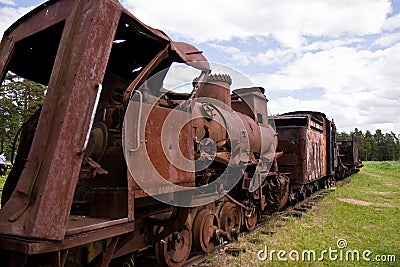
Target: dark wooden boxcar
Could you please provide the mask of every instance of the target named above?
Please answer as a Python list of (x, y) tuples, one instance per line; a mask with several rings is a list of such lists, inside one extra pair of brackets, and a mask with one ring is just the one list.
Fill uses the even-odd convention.
[(337, 166), (337, 161), (336, 136), (335, 138), (336, 129), (334, 123), (327, 119), (326, 115), (319, 112), (300, 111), (288, 113), (274, 117), (275, 124), (279, 139), (278, 152), (284, 152), (278, 160), (280, 171), (289, 175), (291, 182), (292, 197), (296, 198), (298, 194), (305, 196), (308, 191), (313, 191), (326, 184), (334, 177), (335, 169)]
[(337, 177), (339, 178), (344, 178), (351, 175), (352, 174), (358, 172), (363, 165), (359, 158), (358, 151), (358, 145), (357, 140), (353, 134), (352, 139), (352, 140), (343, 141), (345, 140), (339, 141), (338, 140), (339, 158), (343, 166), (344, 170), (342, 170), (341, 175)]

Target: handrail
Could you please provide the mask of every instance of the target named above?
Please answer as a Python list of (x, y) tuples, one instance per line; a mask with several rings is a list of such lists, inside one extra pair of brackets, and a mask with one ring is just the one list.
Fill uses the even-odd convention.
[(137, 90), (131, 95), (131, 101), (136, 92), (139, 96), (139, 107), (137, 123), (136, 134), (136, 147), (129, 150), (129, 152), (136, 152), (139, 150), (140, 146), (140, 134), (141, 120), (142, 112), (143, 96), (141, 92)]

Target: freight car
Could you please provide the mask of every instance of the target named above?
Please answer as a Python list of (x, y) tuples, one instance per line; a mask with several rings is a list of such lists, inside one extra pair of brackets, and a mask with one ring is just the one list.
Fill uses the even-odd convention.
[(328, 120), (325, 114), (318, 112), (306, 111), (288, 112), (274, 117), (274, 121), (279, 138), (279, 142), (277, 151), (282, 151), (283, 155), (278, 160), (278, 164), (281, 172), (289, 173), (291, 188), (290, 201), (297, 201), (302, 199), (323, 187), (327, 187), (334, 182), (335, 172), (339, 166), (337, 157), (338, 153), (336, 137), (336, 126), (332, 121)]
[(326, 188), (333, 184), (336, 180), (342, 179), (358, 171), (363, 166), (361, 162), (358, 158), (358, 151), (357, 142), (353, 137), (352, 141), (338, 141), (337, 138), (336, 126), (333, 120), (329, 120), (324, 113), (312, 111), (296, 111), (282, 114), (274, 117), (274, 121), (279, 140), (277, 151), (281, 151), (284, 154), (278, 158), (278, 162), (279, 170), (283, 173), (287, 173), (290, 179), (290, 201), (295, 202), (305, 198), (321, 188)]
[(341, 168), (337, 172), (337, 179), (342, 179), (360, 171), (363, 165), (358, 155), (358, 146), (356, 136), (352, 135), (350, 140), (341, 140), (337, 142), (339, 151), (338, 160), (339, 158)]
[[(173, 41), (162, 32), (145, 25), (114, 0), (85, 1), (51, 0), (35, 9), (13, 24), (4, 34), (0, 48), (0, 67), (2, 81), (8, 71), (48, 87), (43, 105), (22, 127), (16, 159), (3, 190), (0, 214), (0, 256), (5, 266), (106, 266), (116, 264), (129, 266), (129, 256), (146, 248), (154, 249), (158, 262), (165, 266), (182, 266), (192, 250), (211, 252), (223, 239), (232, 240), (241, 229), (253, 229), (261, 212), (274, 212), (318, 189), (331, 184), (340, 165), (334, 124), (319, 112), (302, 112), (290, 113), (275, 118), (277, 131), (270, 124), (267, 112), (267, 101), (263, 87), (239, 88), (231, 91), (232, 80), (228, 74), (212, 74), (208, 61), (193, 45)], [(175, 93), (163, 85), (173, 63), (183, 63), (197, 71), (198, 76), (190, 80), (192, 93)]]

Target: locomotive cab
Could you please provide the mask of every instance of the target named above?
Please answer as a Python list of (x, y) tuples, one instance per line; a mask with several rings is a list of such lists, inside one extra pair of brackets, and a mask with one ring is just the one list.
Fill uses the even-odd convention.
[[(161, 90), (166, 69), (175, 61), (192, 65), (201, 71), (208, 71), (208, 64), (200, 51), (188, 44), (173, 42), (161, 31), (152, 28), (139, 21), (116, 1), (105, 0), (93, 1), (51, 0), (38, 7), (17, 21), (4, 33), (0, 48), (0, 68), (2, 81), (8, 72), (48, 86), (43, 106), (23, 126), (15, 162), (4, 188), (0, 213), (0, 253), (9, 265), (25, 265), (65, 263), (68, 258), (83, 257), (87, 263), (98, 260), (100, 253), (110, 245), (105, 243), (103, 248), (94, 242), (111, 238), (106, 242), (117, 242), (118, 236), (135, 231), (135, 187), (126, 165), (124, 155), (123, 125), (126, 108), (134, 90), (143, 84), (148, 77), (158, 72), (160, 79), (153, 79), (148, 88)], [(136, 243), (139, 248), (144, 244), (139, 226)], [(91, 247), (86, 246), (84, 256), (81, 249), (74, 249), (86, 244), (96, 244)], [(170, 94), (170, 99), (179, 99), (186, 96)], [(118, 254), (114, 253), (113, 258), (128, 253), (122, 249)], [(111, 260), (111, 256), (100, 260), (106, 263)], [(45, 252), (53, 256), (41, 257)], [(128, 252), (137, 249), (131, 246)]]

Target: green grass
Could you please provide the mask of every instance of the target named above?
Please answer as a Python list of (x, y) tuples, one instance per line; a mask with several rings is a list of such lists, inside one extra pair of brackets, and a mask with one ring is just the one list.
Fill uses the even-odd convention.
[(0, 176), (0, 188), (3, 188), (5, 182), (8, 176), (8, 174), (10, 170), (7, 170), (7, 172), (5, 176)]
[[(250, 235), (242, 236), (237, 244), (232, 245), (236, 247), (245, 248), (246, 252), (237, 257), (230, 256), (225, 253), (221, 253), (216, 256), (213, 266), (359, 266), (400, 266), (400, 162), (366, 162), (361, 172), (349, 178), (352, 182), (338, 184), (337, 189), (333, 191), (322, 200), (312, 209), (304, 214), (302, 218), (290, 218), (286, 221), (281, 219), (269, 222), (267, 226)], [(287, 254), (292, 250), (298, 251), (300, 260), (296, 261), (290, 260), (288, 255), (283, 256), (289, 261), (279, 261), (276, 252), (273, 257), (273, 261), (268, 260), (260, 261), (257, 257), (257, 252), (266, 246), (268, 246), (268, 251), (275, 250), (284, 250)], [(324, 254), (324, 261), (301, 261), (301, 253), (305, 250), (315, 250), (317, 260), (323, 250), (330, 250), (337, 250), (338, 260), (330, 260), (328, 254)], [(346, 261), (346, 254), (347, 250), (357, 250), (360, 254), (360, 261)], [(394, 255), (396, 262), (380, 262), (374, 261), (376, 255)], [(347, 247), (339, 249), (336, 242), (340, 239), (346, 239)], [(367, 250), (372, 252), (369, 256), (369, 262), (362, 259), (362, 253)], [(271, 235), (265, 235), (265, 232), (276, 232)], [(344, 254), (340, 261), (340, 250)]]
[[(2, 189), (7, 178), (10, 171), (10, 169), (8, 169), (5, 176), (0, 176), (0, 189)], [(2, 192), (2, 191), (0, 191), (0, 198), (1, 200)]]

